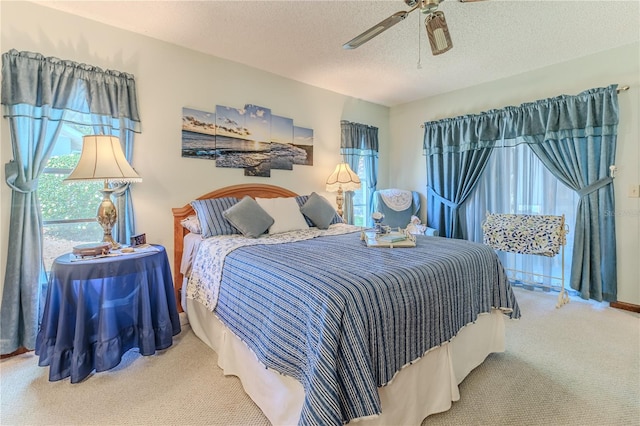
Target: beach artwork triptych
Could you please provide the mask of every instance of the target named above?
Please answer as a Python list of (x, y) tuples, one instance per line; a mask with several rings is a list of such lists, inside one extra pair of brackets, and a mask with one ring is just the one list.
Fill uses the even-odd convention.
[(292, 170), (294, 165), (313, 165), (313, 130), (294, 125), (293, 119), (274, 115), (269, 108), (246, 104), (243, 109), (217, 105), (214, 113), (183, 107), (182, 128), (182, 157), (215, 160), (216, 167), (243, 168), (245, 176), (253, 176), (270, 177), (271, 169)]

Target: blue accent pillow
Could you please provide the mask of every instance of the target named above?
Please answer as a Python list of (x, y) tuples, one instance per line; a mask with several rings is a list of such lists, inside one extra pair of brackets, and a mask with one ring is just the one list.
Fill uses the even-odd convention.
[(223, 212), (239, 202), (235, 197), (226, 197), (211, 199), (195, 200), (190, 203), (194, 209), (202, 229), (202, 237), (207, 238), (213, 236), (238, 234), (236, 228), (224, 217)]
[(300, 210), (305, 217), (311, 220), (316, 227), (320, 229), (327, 229), (336, 217), (336, 211), (327, 199), (314, 192), (312, 192), (308, 197), (307, 201), (300, 207)]
[[(310, 196), (311, 195), (300, 195), (295, 197), (297, 203), (301, 207), (306, 203)], [(344, 223), (343, 218), (337, 214), (334, 208), (334, 216), (331, 221), (329, 225), (337, 223)], [(311, 227), (316, 226), (310, 218), (303, 214), (307, 223)]]
[(246, 237), (256, 238), (263, 234), (274, 223), (274, 219), (251, 197), (245, 196), (242, 200), (223, 212), (225, 218)]

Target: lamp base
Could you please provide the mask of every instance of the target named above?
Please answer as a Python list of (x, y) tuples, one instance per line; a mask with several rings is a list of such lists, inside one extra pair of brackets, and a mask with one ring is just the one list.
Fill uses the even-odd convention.
[(342, 207), (344, 201), (343, 190), (341, 186), (339, 186), (336, 197), (337, 212), (340, 217), (344, 220), (343, 211)]
[(112, 238), (111, 235), (105, 235), (103, 236), (103, 240), (102, 242), (110, 245), (112, 250), (113, 249), (116, 250), (121, 248), (121, 245)]
[(111, 195), (114, 190), (108, 187), (106, 180), (104, 187), (101, 191), (103, 198), (98, 208), (97, 217), (97, 221), (103, 229), (104, 234), (103, 237), (103, 242), (110, 244), (112, 249), (117, 249), (121, 247), (112, 237), (112, 228), (117, 219), (117, 213), (116, 208), (111, 199)]

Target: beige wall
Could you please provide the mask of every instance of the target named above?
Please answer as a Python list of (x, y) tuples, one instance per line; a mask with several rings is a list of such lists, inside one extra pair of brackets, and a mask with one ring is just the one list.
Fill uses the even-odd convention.
[[(388, 108), (320, 89), (248, 67), (93, 22), (30, 3), (2, 1), (0, 5), (2, 14), (1, 51), (25, 50), (133, 74), (136, 79), (143, 132), (136, 136), (132, 163), (143, 179), (142, 183), (134, 185), (132, 193), (136, 213), (137, 231), (146, 233), (148, 241), (166, 246), (171, 260), (173, 247), (171, 208), (182, 206), (197, 196), (214, 189), (233, 184), (258, 182), (283, 186), (299, 193), (319, 192), (334, 201), (336, 195), (324, 192), (324, 182), (339, 161), (340, 119), (378, 126), (381, 145), (386, 146), (389, 138), (388, 125)], [(242, 108), (246, 103), (269, 107), (274, 114), (292, 118), (295, 124), (314, 129), (314, 166), (294, 166), (294, 171), (274, 170), (270, 178), (245, 177), (241, 169), (216, 168), (213, 161), (181, 158), (181, 120), (183, 106), (214, 112), (216, 104)], [(11, 192), (4, 182), (0, 186), (2, 259), (0, 283), (4, 283)], [(1, 121), (1, 165), (12, 158), (7, 120)]]
[(425, 194), (426, 181), (425, 156), (415, 154), (421, 152), (423, 132), (420, 126), (423, 122), (479, 112), (566, 94), (576, 94), (584, 90), (616, 83), (621, 86), (630, 85), (630, 90), (619, 95), (620, 120), (616, 159), (618, 173), (614, 183), (616, 198), (616, 221), (618, 272), (618, 300), (629, 303), (640, 304), (640, 199), (627, 197), (629, 187), (640, 183), (640, 44), (636, 44), (603, 52), (599, 54), (536, 70), (520, 75), (391, 108), (390, 122), (391, 142), (396, 149), (390, 154), (390, 163), (394, 168), (391, 178), (391, 185), (415, 190)]
[[(618, 150), (619, 175), (615, 183), (618, 211), (618, 251), (620, 300), (640, 304), (639, 275), (640, 206), (638, 199), (625, 198), (630, 183), (640, 183), (638, 168), (639, 115), (638, 46), (610, 51), (597, 56), (535, 71), (515, 77), (395, 107), (391, 109), (299, 83), (245, 66), (103, 25), (30, 3), (0, 1), (1, 23), (0, 52), (11, 49), (26, 50), (134, 74), (136, 78), (143, 133), (136, 136), (133, 163), (144, 180), (133, 189), (138, 231), (147, 233), (148, 241), (165, 245), (172, 257), (172, 225), (171, 208), (183, 205), (204, 192), (231, 184), (256, 182), (280, 185), (301, 193), (319, 191), (333, 200), (332, 194), (325, 193), (323, 183), (339, 160), (340, 119), (345, 119), (379, 127), (380, 147), (379, 187), (397, 186), (425, 192), (425, 161), (421, 154), (422, 134), (421, 122), (500, 107), (614, 83), (631, 84), (631, 90), (620, 96), (621, 123)], [(217, 168), (212, 161), (181, 158), (181, 107), (211, 110), (217, 105), (242, 106), (249, 103), (268, 107), (276, 114), (292, 118), (296, 124), (314, 129), (314, 167), (295, 166), (293, 171), (272, 171), (272, 178), (249, 178), (243, 176), (242, 170)], [(11, 193), (3, 182), (0, 186), (0, 287), (4, 281)], [(6, 119), (0, 121), (0, 165), (6, 163), (12, 156)]]

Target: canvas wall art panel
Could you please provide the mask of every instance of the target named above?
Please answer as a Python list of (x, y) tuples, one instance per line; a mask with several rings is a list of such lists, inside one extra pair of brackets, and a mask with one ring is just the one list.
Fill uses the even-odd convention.
[(293, 144), (293, 119), (274, 115), (272, 115), (271, 140), (271, 169), (293, 170), (295, 152), (295, 148)]
[(313, 144), (314, 140), (313, 133), (313, 129), (305, 128), (297, 126), (294, 126), (294, 146), (305, 152), (305, 155), (299, 155), (294, 158), (294, 164), (302, 165), (306, 165), (313, 166)]
[(182, 108), (182, 157), (208, 159), (216, 159), (216, 122), (214, 113), (188, 108)]
[(243, 109), (217, 105), (216, 110), (216, 121), (217, 125), (216, 140), (216, 147), (218, 155), (216, 162), (216, 167), (239, 168), (245, 169), (245, 175), (270, 177), (270, 127), (271, 113), (269, 109), (253, 105), (246, 105)]
[(269, 108), (247, 103), (243, 108), (217, 105), (213, 113), (183, 107), (182, 147), (182, 157), (216, 159), (216, 167), (233, 168), (242, 168), (246, 176), (270, 177), (272, 169), (281, 170), (293, 170), (293, 165), (313, 165), (313, 130), (295, 125), (293, 119), (272, 114)]

